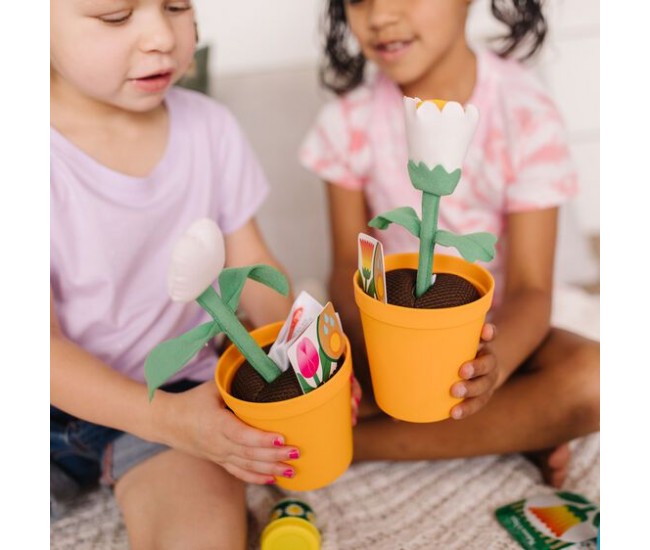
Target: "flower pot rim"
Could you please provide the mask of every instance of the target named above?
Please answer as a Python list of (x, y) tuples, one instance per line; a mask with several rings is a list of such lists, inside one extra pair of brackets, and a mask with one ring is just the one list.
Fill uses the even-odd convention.
[[(474, 285), (481, 294), (480, 298), (469, 303), (445, 308), (415, 308), (385, 303), (369, 296), (361, 289), (359, 272), (357, 269), (353, 276), (353, 282), (355, 302), (368, 315), (382, 321), (390, 323), (394, 319), (408, 319), (407, 325), (415, 329), (426, 329), (444, 322), (445, 326), (463, 325), (467, 316), (484, 315), (491, 305), (494, 291), (494, 279), (486, 268), (476, 263), (469, 262), (459, 257), (441, 254), (434, 254), (435, 273), (448, 273), (460, 276)], [(418, 252), (390, 254), (385, 257), (385, 265), (386, 273), (393, 270), (403, 268), (418, 269)], [(400, 322), (395, 322), (399, 327), (404, 325)]]
[[(321, 406), (332, 398), (344, 385), (349, 383), (349, 379), (352, 373), (351, 360), (351, 351), (349, 339), (343, 334), (346, 345), (346, 352), (343, 363), (338, 367), (331, 380), (308, 393), (286, 400), (262, 403), (247, 401), (234, 397), (230, 392), (230, 387), (233, 377), (245, 359), (239, 350), (232, 343), (218, 359), (214, 377), (219, 390), (224, 400), (228, 406), (235, 410), (246, 409), (244, 415), (249, 418), (268, 419), (279, 419), (297, 416)], [(257, 340), (256, 336), (260, 336), (262, 347), (273, 343), (282, 326), (285, 321), (278, 321), (258, 328), (251, 331), (251, 335)]]

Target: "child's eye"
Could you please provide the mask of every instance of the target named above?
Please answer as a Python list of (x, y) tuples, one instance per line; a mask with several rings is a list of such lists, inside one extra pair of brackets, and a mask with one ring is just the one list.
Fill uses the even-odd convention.
[(122, 11), (101, 16), (97, 17), (102, 21), (109, 24), (115, 24), (113, 25), (119, 24), (125, 22), (129, 19), (132, 14), (132, 10), (124, 10)]
[(192, 9), (192, 3), (189, 1), (178, 1), (176, 2), (170, 2), (167, 6), (168, 10), (173, 13), (183, 12)]

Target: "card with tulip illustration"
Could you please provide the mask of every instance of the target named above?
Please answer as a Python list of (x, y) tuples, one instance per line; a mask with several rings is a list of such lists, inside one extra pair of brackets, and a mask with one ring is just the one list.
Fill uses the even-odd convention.
[(303, 393), (308, 393), (324, 383), (333, 375), (345, 350), (345, 342), (339, 316), (335, 311), (332, 303), (328, 302), (321, 312), (287, 350), (290, 363), (295, 372)]
[(289, 367), (289, 361), (287, 351), (291, 346), (317, 317), (323, 309), (323, 305), (319, 302), (306, 291), (301, 291), (294, 302), (287, 318), (274, 343), (269, 351), (268, 355), (279, 367), (284, 373)]
[(362, 287), (365, 293), (374, 298), (384, 303), (387, 303), (385, 268), (383, 246), (381, 242), (374, 238), (364, 233), (359, 233), (358, 238), (358, 269), (362, 279)]

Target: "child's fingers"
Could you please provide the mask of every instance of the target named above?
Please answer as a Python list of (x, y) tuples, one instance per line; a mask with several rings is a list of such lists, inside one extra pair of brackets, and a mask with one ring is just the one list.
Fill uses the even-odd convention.
[(270, 462), (246, 459), (240, 456), (232, 456), (228, 463), (248, 472), (260, 475), (264, 475), (274, 477), (280, 477), (291, 478), (295, 476), (295, 468), (290, 465), (277, 462)]
[(481, 340), (488, 342), (493, 341), (496, 336), (496, 326), (491, 323), (485, 323), (482, 328), (481, 335)]
[(269, 463), (277, 463), (294, 460), (300, 458), (300, 452), (296, 447), (290, 446), (274, 449), (262, 447), (235, 446), (232, 453), (244, 459), (252, 461), (261, 461)]
[(451, 410), (451, 418), (458, 420), (467, 417), (479, 411), (487, 402), (489, 398), (489, 394), (483, 394), (483, 396), (466, 399), (461, 403), (455, 406)]
[(224, 469), (237, 478), (247, 483), (256, 484), (270, 484), (275, 483), (275, 477), (271, 475), (260, 474), (246, 470), (238, 466), (231, 464), (225, 464)]
[(479, 396), (490, 393), (494, 388), (496, 376), (492, 374), (482, 376), (466, 381), (457, 382), (452, 385), (451, 392), (452, 396), (465, 399)]
[(465, 363), (459, 368), (459, 376), (465, 380), (469, 380), (480, 376), (484, 376), (496, 370), (497, 363), (496, 362), (496, 357), (490, 353), (483, 353), (472, 360)]
[(362, 394), (362, 390), (360, 385), (353, 373), (350, 378), (351, 384), (351, 396), (352, 418), (352, 425), (354, 426), (357, 424), (359, 408), (359, 404), (361, 400)]
[(235, 444), (248, 447), (258, 447), (279, 448), (285, 445), (284, 437), (280, 434), (258, 430), (249, 426), (232, 415), (224, 421), (223, 432), (226, 438)]

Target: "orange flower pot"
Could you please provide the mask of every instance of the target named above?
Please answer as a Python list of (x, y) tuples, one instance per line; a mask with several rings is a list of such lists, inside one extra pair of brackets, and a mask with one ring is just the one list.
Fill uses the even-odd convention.
[[(451, 273), (462, 277), (472, 283), (482, 296), (472, 303), (450, 308), (428, 309), (407, 308), (383, 303), (365, 294), (359, 284), (360, 276), (356, 271), (353, 279), (355, 300), (360, 311), (373, 388), (378, 406), (391, 417), (411, 422), (432, 422), (449, 418), (451, 408), (461, 400), (450, 396), (451, 385), (460, 379), (458, 371), (462, 363), (475, 357), (480, 341), (480, 333), (493, 298), (494, 280), (489, 272), (481, 266), (453, 256), (435, 255), (433, 264), (436, 273)], [(402, 268), (418, 269), (418, 253), (388, 255), (385, 259), (386, 272)]]
[[(327, 485), (344, 473), (351, 463), (352, 455), (351, 383), (352, 366), (351, 353), (347, 352), (343, 363), (333, 377), (328, 382), (308, 393), (288, 400), (268, 403), (257, 403), (240, 400), (229, 394), (234, 375), (244, 360), (238, 349), (231, 345), (219, 359), (215, 373), (216, 383), (223, 399), (236, 416), (249, 425), (258, 429), (282, 434), (287, 445), (296, 446), (300, 451), (300, 459), (290, 461), (297, 474), (291, 479), (277, 478), (276, 484), (284, 489), (299, 491), (314, 490)], [(277, 322), (252, 331), (251, 335), (261, 347), (272, 345), (284, 322)], [(350, 344), (345, 336), (348, 351)]]

